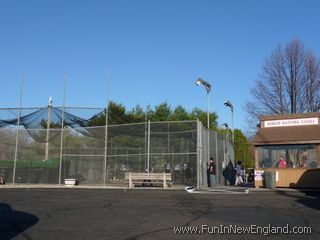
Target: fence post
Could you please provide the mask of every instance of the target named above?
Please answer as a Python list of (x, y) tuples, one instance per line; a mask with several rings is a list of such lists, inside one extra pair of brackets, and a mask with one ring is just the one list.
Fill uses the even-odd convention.
[(218, 187), (219, 183), (219, 176), (221, 175), (219, 165), (220, 160), (219, 162), (218, 157), (218, 134), (216, 130), (215, 132), (215, 151), (216, 167), (216, 184)]
[[(108, 123), (109, 103), (108, 96), (106, 93), (107, 97), (106, 101), (106, 105), (105, 112), (106, 110), (105, 116), (106, 120), (105, 121), (105, 139), (104, 152), (104, 156), (103, 173), (103, 182), (105, 187), (106, 185), (107, 169), (107, 152), (108, 134)], [(107, 75), (106, 92), (108, 92), (108, 84), (110, 81), (110, 75), (111, 71), (109, 70), (108, 69)]]
[(59, 170), (59, 184), (61, 184), (62, 172), (62, 163), (63, 147), (63, 143), (64, 125), (64, 121), (65, 103), (66, 85), (66, 72), (64, 75), (64, 86), (63, 103), (62, 109), (61, 126), (61, 131), (60, 148), (60, 153)]
[[(226, 152), (226, 148), (225, 144), (226, 146), (225, 137), (223, 140), (223, 157), (224, 155), (223, 160), (223, 166), (222, 166), (224, 169), (225, 171), (227, 166), (226, 163), (226, 154), (227, 156)], [(226, 186), (227, 184), (227, 178), (225, 176), (224, 180)], [(226, 173), (227, 175), (227, 172)]]
[(129, 188), (133, 188), (132, 179), (131, 172), (129, 172)]
[(202, 186), (202, 146), (201, 127), (201, 123), (198, 118), (197, 121), (197, 188), (203, 187)]
[(148, 150), (147, 155), (147, 173), (149, 173), (150, 165), (150, 120), (148, 120), (148, 134), (147, 132), (148, 136), (148, 147), (147, 152)]
[(103, 173), (103, 182), (105, 187), (106, 185), (106, 178), (107, 162), (107, 151), (108, 135), (108, 107), (106, 107), (106, 115), (105, 113), (106, 117), (105, 130), (105, 137), (104, 152), (104, 156)]
[(17, 124), (16, 140), (15, 149), (14, 165), (13, 170), (13, 178), (12, 182), (14, 185), (15, 181), (16, 167), (18, 151), (19, 132), (20, 124), (21, 111), (22, 101), (23, 84), (24, 82), (24, 76), (22, 73), (21, 77), (21, 81), (20, 96), (18, 117)]

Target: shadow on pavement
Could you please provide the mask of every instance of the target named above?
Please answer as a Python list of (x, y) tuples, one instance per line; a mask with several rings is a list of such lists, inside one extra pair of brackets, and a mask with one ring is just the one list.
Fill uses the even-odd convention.
[(300, 192), (305, 194), (305, 196), (299, 196), (290, 194), (290, 192), (282, 191), (276, 191), (278, 194), (290, 197), (297, 198), (296, 202), (301, 204), (309, 208), (315, 209), (316, 210), (320, 210), (320, 192), (318, 191), (303, 190), (299, 190)]
[(310, 208), (312, 208), (316, 210), (320, 210), (320, 192), (302, 191), (301, 192), (305, 193), (306, 196), (309, 196), (309, 198), (302, 198), (297, 200), (297, 202), (302, 204)]
[(7, 204), (1, 203), (0, 204), (0, 239), (3, 240), (8, 240), (12, 239), (17, 236), (17, 235), (22, 234), (25, 239), (32, 239), (28, 235), (24, 233), (25, 230), (37, 223), (39, 219), (35, 216), (31, 214), (12, 210), (11, 206)]

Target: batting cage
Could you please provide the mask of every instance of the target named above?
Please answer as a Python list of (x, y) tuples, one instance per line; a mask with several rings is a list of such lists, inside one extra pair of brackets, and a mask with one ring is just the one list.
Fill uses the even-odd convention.
[(125, 174), (129, 172), (136, 173), (150, 172), (159, 173), (171, 173), (172, 186), (187, 186), (191, 185), (203, 188), (208, 186), (207, 175), (208, 160), (212, 156), (216, 161), (217, 185), (224, 185), (232, 181), (234, 152), (233, 147), (227, 136), (205, 129), (200, 121), (189, 121), (147, 122), (127, 124), (95, 126), (94, 120), (101, 114), (105, 114), (104, 109), (69, 108), (49, 107), (41, 108), (9, 109), (0, 109), (0, 175), (8, 184), (64, 184), (64, 179), (75, 178), (81, 185), (126, 186)]

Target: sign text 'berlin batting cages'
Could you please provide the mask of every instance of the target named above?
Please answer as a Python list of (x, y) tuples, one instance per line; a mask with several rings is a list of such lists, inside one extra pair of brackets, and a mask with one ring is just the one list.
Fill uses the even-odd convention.
[(317, 125), (318, 123), (318, 118), (303, 118), (299, 119), (287, 119), (277, 120), (265, 121), (264, 123), (264, 127), (285, 127), (296, 126), (313, 125)]

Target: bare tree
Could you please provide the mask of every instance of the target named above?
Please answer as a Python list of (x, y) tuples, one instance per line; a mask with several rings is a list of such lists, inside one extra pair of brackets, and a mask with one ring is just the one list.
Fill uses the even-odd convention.
[(245, 109), (249, 117), (248, 125), (252, 126), (253, 123), (257, 124), (259, 115), (291, 114), (314, 111), (318, 111), (320, 106), (320, 63), (313, 53), (306, 51), (303, 44), (298, 39), (294, 39), (283, 48), (279, 45), (266, 60), (262, 68), (262, 72), (259, 76), (254, 86), (251, 90), (253, 100), (246, 103)]
[(306, 55), (305, 64), (304, 62), (305, 76), (305, 93), (304, 98), (305, 96), (306, 110), (308, 112), (312, 112), (319, 111), (320, 107), (320, 63), (312, 52), (308, 52)]

